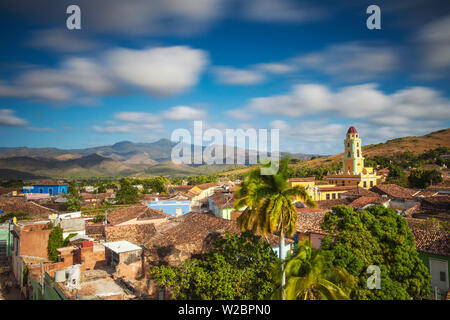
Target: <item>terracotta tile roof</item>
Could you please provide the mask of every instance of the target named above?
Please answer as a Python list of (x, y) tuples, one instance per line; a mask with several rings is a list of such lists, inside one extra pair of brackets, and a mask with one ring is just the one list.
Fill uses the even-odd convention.
[(442, 255), (446, 256), (450, 256), (450, 233), (442, 231), (439, 226), (438, 221), (410, 218), (406, 218), (409, 226), (415, 238), (416, 248), (419, 251), (427, 253)]
[[(212, 183), (208, 183), (197, 185), (195, 186), (199, 188), (202, 190), (204, 190), (215, 187), (218, 187), (218, 184), (216, 183), (210, 182)], [(192, 188), (194, 187), (193, 185)]]
[(231, 220), (235, 220), (241, 215), (243, 211), (238, 210), (234, 210), (230, 212), (230, 218)]
[[(175, 246), (182, 246), (193, 252), (200, 252), (204, 249), (203, 246), (205, 238), (212, 234), (222, 234), (226, 231), (240, 234), (241, 232), (240, 228), (236, 221), (218, 218), (211, 214), (197, 213), (191, 212), (172, 220), (172, 227), (168, 227), (164, 230), (162, 230), (145, 244), (148, 247), (156, 246), (160, 247)], [(278, 244), (278, 237), (274, 236), (267, 237), (270, 244), (274, 246)], [(291, 242), (291, 240), (287, 240), (287, 242)]]
[(377, 174), (389, 174), (390, 172), (389, 167), (384, 168), (379, 170), (377, 170)]
[(198, 191), (194, 190), (190, 190), (186, 192), (180, 192), (180, 195), (185, 196), (189, 199), (191, 199), (199, 195), (201, 193)]
[(412, 195), (416, 193), (416, 190), (414, 190), (402, 187), (395, 184), (381, 184), (375, 186), (371, 188), (371, 191), (382, 195), (384, 194), (390, 197), (395, 198), (402, 198), (411, 199), (415, 196)]
[(360, 187), (358, 187), (343, 194), (341, 195), (347, 197), (364, 196), (375, 197), (380, 196), (376, 193)]
[(320, 209), (330, 209), (334, 206), (339, 205), (347, 205), (351, 203), (351, 200), (347, 198), (340, 198), (342, 199), (338, 199), (324, 200), (316, 201), (317, 204)]
[(47, 208), (32, 201), (25, 201), (19, 198), (0, 198), (0, 209), (5, 213), (16, 213), (20, 212), (27, 213), (32, 216), (48, 219), (48, 215), (53, 214), (54, 210)]
[(438, 195), (440, 196), (428, 197), (422, 198), (420, 203), (407, 211), (408, 214), (418, 218), (426, 218), (433, 217), (444, 220), (450, 220), (450, 196), (445, 195)]
[(371, 197), (367, 196), (362, 196), (352, 202), (348, 205), (354, 209), (360, 209), (370, 204), (377, 205), (383, 204), (389, 201), (388, 199), (380, 197), (380, 196)]
[(145, 220), (158, 219), (171, 218), (172, 216), (166, 213), (165, 213), (161, 210), (157, 210), (147, 207), (147, 209), (139, 216), (137, 218), (138, 221)]
[(425, 197), (422, 199), (422, 203), (425, 207), (426, 206), (432, 207), (437, 209), (437, 208), (450, 211), (450, 195), (440, 195), (442, 196)]
[(315, 181), (315, 177), (304, 177), (302, 178), (291, 178), (290, 177), (289, 182), (311, 182)]
[(303, 234), (315, 233), (322, 234), (326, 234), (327, 232), (321, 228), (326, 212), (297, 212), (296, 231)]
[(89, 200), (94, 199), (103, 200), (107, 198), (112, 194), (108, 193), (97, 193), (99, 194), (91, 193), (80, 193), (80, 195), (83, 199), (84, 200)]
[(139, 205), (135, 205), (128, 207), (119, 209), (108, 213), (108, 222), (113, 225), (115, 225), (131, 220), (135, 219), (140, 220), (164, 218), (169, 216), (160, 211), (152, 209), (142, 204), (137, 204)]
[(143, 245), (146, 243), (155, 235), (156, 231), (154, 224), (151, 223), (147, 224), (136, 224), (117, 226), (105, 226), (105, 237), (107, 241), (116, 241), (125, 240), (133, 243), (139, 245)]
[(413, 194), (414, 197), (422, 197), (420, 198), (427, 197), (433, 197), (438, 195), (438, 192), (436, 191), (431, 190), (415, 189), (411, 189), (415, 191)]
[(215, 193), (211, 196), (209, 198), (214, 201), (214, 205), (220, 208), (232, 208), (234, 205), (234, 194), (230, 192), (222, 192), (220, 191)]

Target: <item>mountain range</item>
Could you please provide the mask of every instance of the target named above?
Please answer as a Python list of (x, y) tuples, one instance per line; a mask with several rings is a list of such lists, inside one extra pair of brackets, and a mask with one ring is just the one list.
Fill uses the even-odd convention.
[[(37, 177), (84, 178), (97, 177), (161, 175), (188, 175), (213, 173), (239, 166), (230, 164), (218, 165), (199, 164), (195, 165), (174, 164), (171, 160), (171, 152), (176, 143), (164, 138), (151, 143), (136, 143), (128, 141), (122, 141), (111, 145), (79, 149), (37, 148), (20, 147), (16, 148), (10, 148), (0, 147), (0, 179), (11, 179), (15, 172), (20, 179), (33, 179)], [(299, 154), (290, 154), (291, 158), (308, 159), (319, 155)], [(247, 156), (256, 153), (254, 151), (234, 149), (243, 153)], [(223, 155), (227, 155), (232, 148), (226, 147)], [(190, 146), (193, 154), (194, 146)]]

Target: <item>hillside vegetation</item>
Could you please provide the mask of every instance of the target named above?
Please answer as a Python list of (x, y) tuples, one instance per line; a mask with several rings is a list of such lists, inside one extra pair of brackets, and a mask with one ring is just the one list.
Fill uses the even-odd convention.
[[(450, 148), (450, 129), (444, 129), (421, 136), (417, 136), (405, 137), (389, 140), (383, 143), (367, 145), (362, 147), (362, 153), (365, 158), (372, 158), (376, 156), (392, 156), (398, 153), (410, 152), (415, 155), (418, 155), (426, 151), (442, 147)], [(334, 155), (312, 159), (291, 164), (290, 167), (301, 168), (314, 168), (335, 166), (341, 163), (344, 153), (340, 153)], [(232, 170), (222, 173), (222, 175), (237, 175), (242, 174), (250, 170), (251, 167)], [(345, 147), (342, 143), (342, 149)]]

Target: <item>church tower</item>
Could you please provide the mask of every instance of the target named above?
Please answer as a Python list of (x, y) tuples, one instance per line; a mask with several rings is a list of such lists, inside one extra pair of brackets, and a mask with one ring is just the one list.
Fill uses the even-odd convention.
[(361, 144), (361, 140), (359, 137), (358, 133), (352, 125), (347, 132), (346, 139), (344, 140), (345, 146), (345, 152), (343, 162), (343, 168), (344, 174), (358, 174), (362, 173), (364, 166), (364, 157), (362, 157)]

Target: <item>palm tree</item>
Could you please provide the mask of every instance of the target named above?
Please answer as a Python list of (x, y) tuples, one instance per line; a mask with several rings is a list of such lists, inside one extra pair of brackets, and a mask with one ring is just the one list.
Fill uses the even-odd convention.
[[(345, 270), (341, 268), (326, 268), (325, 259), (324, 255), (318, 250), (312, 249), (310, 243), (307, 239), (299, 245), (297, 253), (286, 262), (285, 272), (288, 279), (285, 288), (285, 294), (287, 299), (292, 300), (350, 300), (349, 295), (357, 280)], [(282, 294), (282, 285), (273, 293), (272, 298), (277, 299)]]
[[(259, 168), (250, 172), (247, 178), (236, 192), (235, 209), (245, 208), (238, 220), (242, 230), (251, 230), (255, 233), (259, 230), (264, 236), (276, 233), (279, 237), (279, 256), (282, 268), (284, 271), (284, 261), (286, 256), (285, 247), (285, 236), (291, 236), (294, 234), (297, 217), (296, 209), (292, 200), (298, 196), (302, 197), (309, 206), (315, 207), (316, 203), (312, 199), (303, 187), (296, 186), (291, 188), (288, 181), (289, 176), (288, 169), (289, 159), (285, 158), (280, 161), (277, 174), (271, 175), (262, 175)], [(282, 272), (281, 283), (283, 289), (285, 284), (285, 272)], [(262, 167), (271, 167), (269, 163)]]

